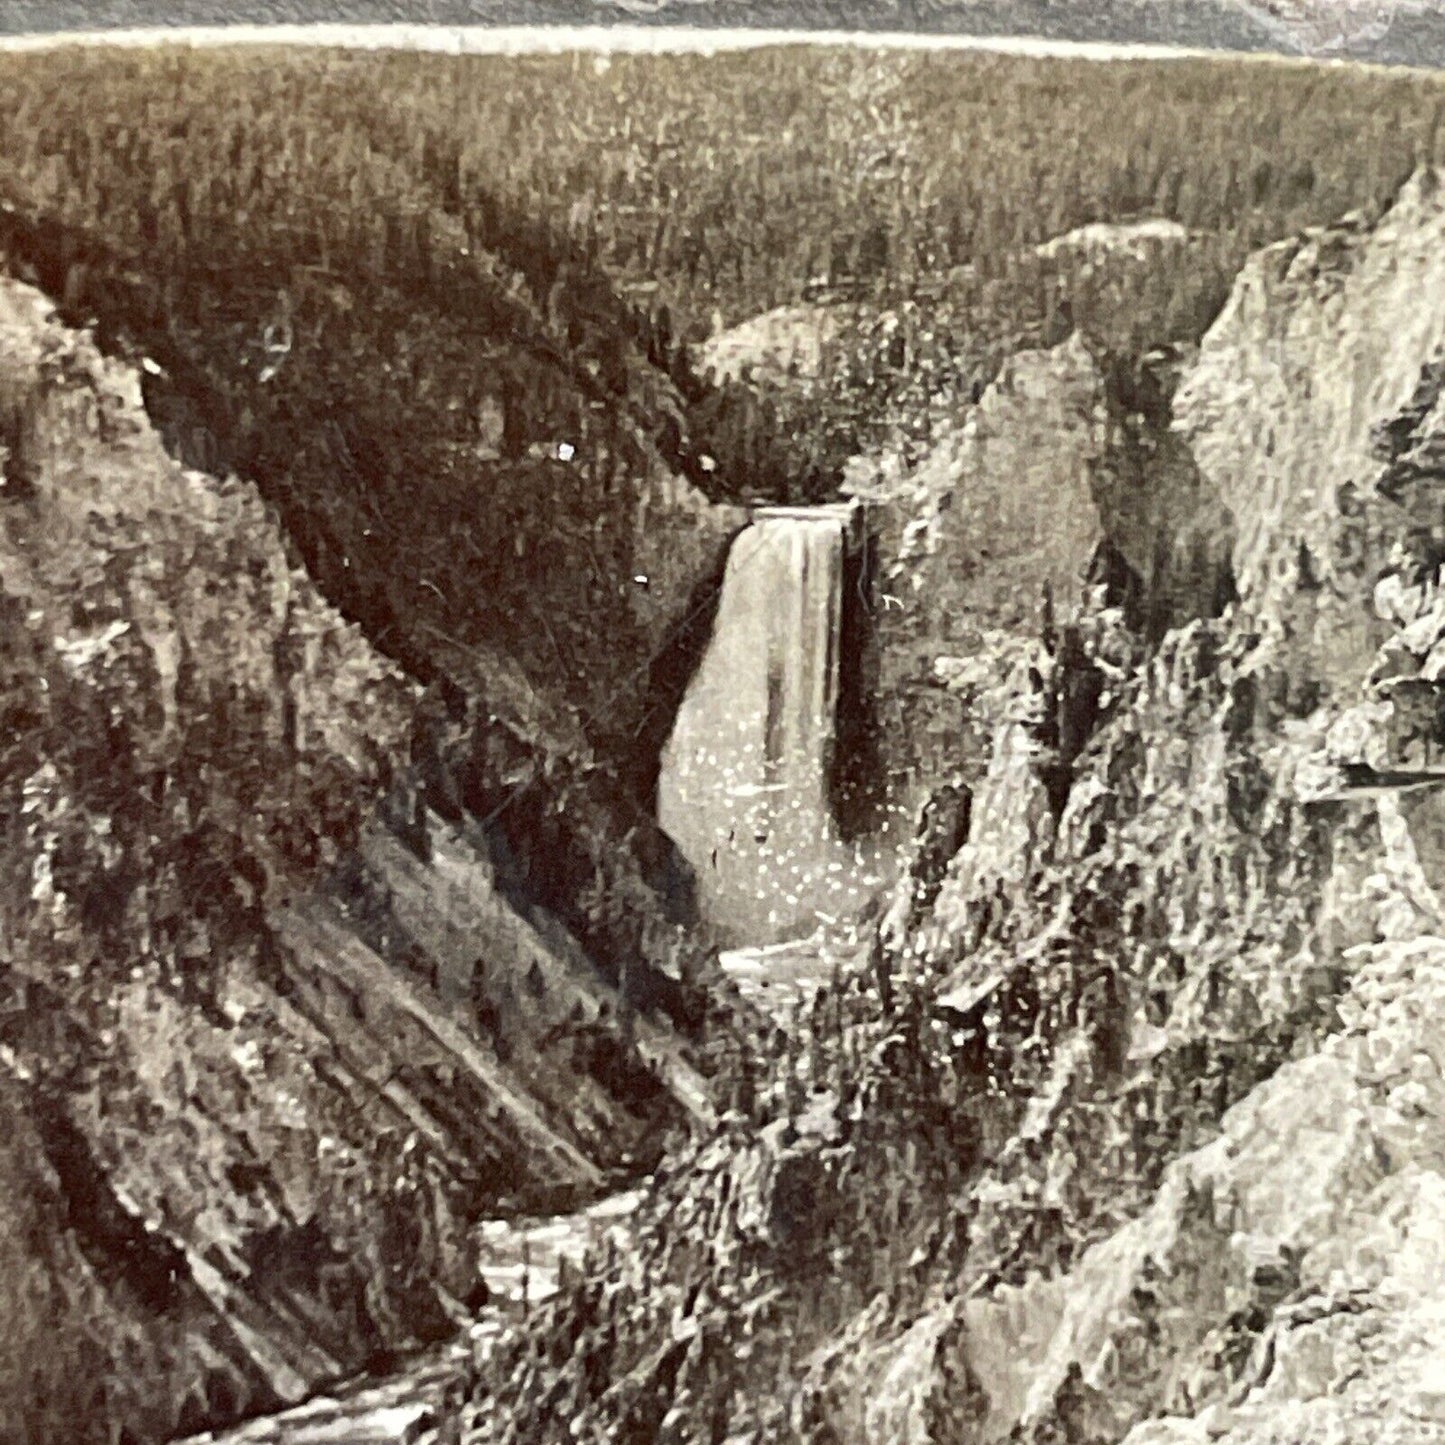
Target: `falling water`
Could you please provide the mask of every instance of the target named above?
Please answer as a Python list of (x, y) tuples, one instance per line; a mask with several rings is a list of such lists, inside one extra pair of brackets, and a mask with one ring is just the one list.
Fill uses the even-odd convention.
[(797, 936), (847, 910), (855, 859), (838, 835), (829, 800), (829, 773), (836, 728), (843, 577), (853, 508), (841, 506), (759, 509), (731, 548), (711, 642), (684, 698), (663, 757), (658, 793), (660, 821), (696, 870), (702, 912), (724, 940), (758, 945)]

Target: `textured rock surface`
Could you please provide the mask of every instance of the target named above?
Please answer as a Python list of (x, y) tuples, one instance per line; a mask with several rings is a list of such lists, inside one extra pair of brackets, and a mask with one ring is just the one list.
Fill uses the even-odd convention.
[[(1419, 280), (1438, 264), (1440, 214), (1432, 178), (1418, 177), (1378, 226), (1349, 225), (1303, 239), (1282, 275), (1280, 251), (1256, 258), (1199, 355), (1170, 358), (1181, 375), (1130, 439), (1133, 486), (1148, 481), (1151, 455), (1193, 490), (1172, 535), (1187, 555), (1212, 508), (1223, 509), (1238, 597), (1150, 636), (1132, 631), (1105, 586), (1030, 642), (1014, 622), (979, 647), (921, 659), (975, 711), (991, 762), (973, 775), (965, 840), (942, 871), (909, 877), (865, 970), (821, 993), (810, 1020), (741, 1103), (782, 1141), (808, 1114), (806, 1084), (835, 1093), (837, 1132), (810, 1162), (765, 1171), (747, 1134), (724, 1135), (677, 1170), (639, 1216), (639, 1249), (599, 1272), (601, 1334), (573, 1336), (580, 1302), (564, 1299), (537, 1329), (556, 1346), (553, 1366), (519, 1346), (484, 1384), (499, 1412), (471, 1431), (477, 1440), (561, 1439), (532, 1400), (540, 1388), (569, 1401), (569, 1426), (598, 1438), (646, 1420), (658, 1439), (720, 1438), (1110, 1444), (1440, 1439), (1434, 1356), (1439, 1340), (1439, 1016), (1445, 979), (1445, 923), (1433, 879), (1442, 825), (1423, 759), (1439, 743), (1434, 672), (1439, 308)], [(796, 1235), (758, 1229), (780, 1189), (806, 1227)], [(957, 832), (942, 806), (920, 842), (920, 856)], [(595, 1370), (633, 1382), (626, 1403), (588, 1382)], [(719, 1298), (731, 1311), (724, 1350), (705, 1321)], [(1108, 376), (1104, 429), (1121, 424), (1119, 377)], [(1303, 785), (1324, 765), (1343, 780), (1328, 794)]]
[[(1432, 1119), (1440, 1090), (1433, 1025), (1445, 960), (1440, 903), (1432, 885), (1439, 827), (1437, 794), (1398, 791), (1429, 754), (1437, 715), (1429, 659), (1437, 633), (1430, 535), (1421, 531), (1434, 463), (1400, 467), (1398, 456), (1429, 457), (1441, 314), (1419, 303), (1421, 277), (1436, 263), (1442, 213), (1433, 177), (1416, 177), (1378, 227), (1344, 226), (1254, 260), (1175, 396), (1175, 415), (1200, 471), (1238, 521), (1234, 562), (1241, 598), (1215, 656), (1169, 639), (1129, 714), (1102, 735), (1104, 765), (1072, 788), (1051, 866), (1074, 853), (1074, 877), (1090, 865), (1068, 843), (1110, 792), (1108, 759), (1128, 726), (1146, 790), (1187, 803), (1179, 817), (1194, 879), (1160, 879), (1186, 980), (1231, 933), (1243, 947), (1204, 988), (1171, 986), (1174, 1006), (1158, 1019), (1146, 992), (1126, 1045), (1135, 1087), (1186, 1042), (1220, 1027), (1207, 993), (1239, 989), (1255, 1019), (1234, 1015), (1256, 1039), (1262, 1017), (1300, 1018), (1285, 997), (1321, 968), (1352, 980), (1338, 1004), (1339, 1030), (1314, 1053), (1296, 1033), (1293, 1058), (1222, 1116), (1218, 1137), (1170, 1164), (1146, 1209), (1057, 1274), (1024, 1279), (963, 1307), (963, 1357), (990, 1407), (979, 1440), (1021, 1429), (1028, 1438), (1166, 1442), (1438, 1439), (1439, 1159)], [(1320, 762), (1376, 768), (1381, 783), (1335, 793), (1333, 860), (1310, 881), (1304, 832), (1293, 882), (1248, 855), (1280, 827), (1301, 774)], [(1054, 1134), (1042, 1197), (1088, 1169), (1081, 1150)], [(1149, 711), (1219, 696), (1170, 746)], [(1145, 963), (1159, 937), (1141, 917), (1131, 929)], [(1146, 804), (1129, 828), (1162, 840)], [(1031, 1109), (1005, 1156), (1048, 1114)], [(1174, 852), (1136, 853), (1147, 876)], [(1252, 733), (1247, 771), (1237, 746)]]
[[(1439, 1004), (1445, 948), (1437, 938), (1374, 946), (1359, 968), (1345, 1008), (1349, 1023), (1319, 1054), (1285, 1066), (1224, 1117), (1220, 1138), (1169, 1166), (1162, 1189), (1142, 1216), (1086, 1254), (1068, 1275), (969, 1311), (966, 1351), (1002, 1422), (1034, 1425), (1056, 1413), (1070, 1370), (1077, 1366), (1086, 1393), (1115, 1432), (1141, 1413), (1209, 1410), (1199, 1438), (1238, 1429), (1240, 1439), (1309, 1438), (1310, 1415), (1324, 1438), (1379, 1438), (1413, 1415), (1432, 1422), (1436, 1406), (1419, 1366), (1438, 1325), (1442, 1185), (1431, 1100), (1440, 1092), (1439, 1065), (1419, 1027)], [(1021, 1310), (1049, 1327), (1031, 1349), (1011, 1350)], [(1141, 1427), (1129, 1440), (1173, 1439)], [(1348, 1386), (1344, 1398), (1320, 1401)]]
[(1445, 310), (1421, 301), (1441, 294), (1445, 211), (1433, 173), (1422, 173), (1410, 181), (1373, 228), (1361, 218), (1268, 249), (1250, 261), (1174, 398), (1175, 428), (1183, 435), (1202, 474), (1211, 481), (1236, 520), (1234, 567), (1237, 586), (1250, 597), (1252, 615), (1267, 626), (1286, 624), (1301, 665), (1324, 684), (1355, 680), (1383, 637), (1358, 574), (1370, 517), (1360, 515), (1383, 473), (1379, 434), (1415, 406), (1445, 344)]
[(642, 1008), (623, 1031), (619, 994), (556, 919), (509, 896), (486, 834), (464, 818), (448, 825), (421, 805), (405, 767), (420, 718), (418, 692), (327, 604), (287, 555), (277, 524), (248, 487), (183, 470), (168, 459), (141, 410), (137, 377), (58, 324), (38, 293), (10, 282), (0, 289), (0, 604), (4, 608), (0, 1028), (0, 1102), (13, 1144), (0, 1171), (4, 1250), (0, 1408), (20, 1439), (157, 1439), (300, 1396), (320, 1382), (452, 1333), (477, 1283), (471, 1227), (486, 1208), (589, 1196), (660, 1144), (664, 1125), (708, 1106), (703, 1087), (666, 1026)]
[(719, 379), (742, 379), (750, 375), (776, 383), (816, 381), (822, 371), (824, 358), (842, 329), (847, 313), (836, 308), (811, 305), (797, 305), (777, 308), (716, 334), (698, 348), (698, 369)]
[(869, 521), (879, 537), (877, 640), (880, 657), (878, 691), (885, 704), (880, 722), (890, 767), (903, 785), (925, 783), (957, 765), (968, 714), (956, 699), (937, 688), (933, 668), (937, 656), (985, 652), (995, 631), (1033, 632), (1046, 590), (1066, 604), (1079, 595), (1085, 571), (1102, 534), (1090, 484), (1091, 462), (1104, 444), (1101, 376), (1077, 336), (1057, 348), (1014, 355), (974, 406), (960, 402), (960, 416), (913, 466), (902, 452), (864, 458), (852, 464), (846, 486), (869, 504)]

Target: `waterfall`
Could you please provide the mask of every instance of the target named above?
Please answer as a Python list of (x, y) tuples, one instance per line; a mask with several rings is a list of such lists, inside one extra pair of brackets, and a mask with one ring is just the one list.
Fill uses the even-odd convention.
[(840, 839), (829, 802), (829, 776), (838, 709), (839, 639), (846, 555), (854, 514), (851, 505), (758, 509), (730, 550), (711, 641), (684, 697), (662, 760), (658, 791), (659, 820), (697, 872), (699, 902), (705, 919), (730, 943), (760, 944), (797, 936), (848, 907), (853, 855)]

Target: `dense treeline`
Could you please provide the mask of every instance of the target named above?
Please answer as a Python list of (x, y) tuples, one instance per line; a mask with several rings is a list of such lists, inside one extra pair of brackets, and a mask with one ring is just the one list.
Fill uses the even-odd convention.
[[(521, 303), (554, 348), (594, 378), (593, 401), (608, 410), (632, 364), (619, 332), (681, 391), (674, 406), (636, 398), (664, 452), (711, 488), (798, 497), (826, 493), (840, 461), (886, 416), (916, 419), (929, 397), (986, 374), (999, 353), (1072, 322), (1030, 248), (1086, 222), (1162, 214), (1190, 228), (1193, 242), (1152, 278), (1151, 326), (1168, 334), (1198, 334), (1242, 257), (1264, 241), (1385, 198), (1417, 162), (1440, 153), (1440, 84), (1434, 76), (1217, 61), (1098, 63), (1005, 56), (782, 50), (718, 56), (459, 57), (292, 52), (60, 53), (9, 57), (0, 65), (6, 190), (66, 222), (96, 229), (127, 255), (230, 267), (244, 258), (280, 266), (279, 291), (331, 276), (389, 278), (446, 298), (451, 315), (511, 337)], [(866, 324), (835, 343), (805, 406), (734, 383), (714, 392), (690, 372), (687, 350), (717, 326), (815, 295), (861, 299), (897, 313), (886, 337)], [(508, 356), (504, 439), (523, 452), (558, 410), (543, 369)]]
[(462, 199), (482, 185), (504, 205), (562, 222), (606, 269), (644, 291), (654, 282), (687, 340), (698, 340), (716, 308), (725, 324), (799, 298), (810, 285), (847, 283), (892, 298), (967, 282), (956, 267), (995, 277), (1010, 271), (1015, 253), (1079, 224), (1140, 214), (1165, 214), (1196, 230), (1237, 233), (1242, 248), (1389, 193), (1438, 138), (1439, 82), (1431, 76), (1205, 61), (1115, 64), (944, 53), (936, 55), (783, 49), (717, 57), (497, 58), (361, 57), (326, 66), (338, 96), (359, 89), (409, 134), (411, 156)]

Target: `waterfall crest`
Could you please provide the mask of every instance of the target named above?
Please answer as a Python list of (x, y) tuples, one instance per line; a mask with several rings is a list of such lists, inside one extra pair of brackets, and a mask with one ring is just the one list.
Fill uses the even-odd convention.
[(837, 505), (805, 508), (759, 508), (730, 551), (711, 641), (684, 698), (662, 760), (658, 791), (659, 821), (696, 870), (701, 913), (726, 942), (756, 944), (799, 936), (847, 905), (854, 854), (840, 839), (829, 801), (829, 776), (838, 715), (839, 640), (846, 555), (855, 508)]

